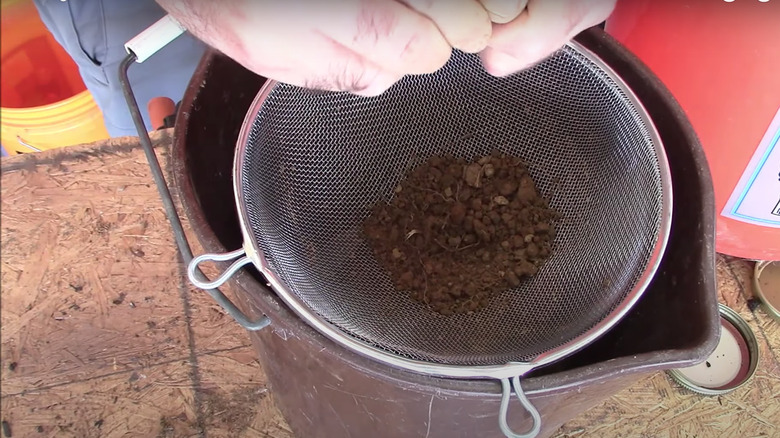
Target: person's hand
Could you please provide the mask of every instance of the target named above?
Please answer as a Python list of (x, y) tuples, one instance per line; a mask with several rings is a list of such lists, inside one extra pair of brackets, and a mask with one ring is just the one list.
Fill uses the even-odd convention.
[(313, 89), (350, 92), (362, 95), (378, 95), (406, 75), (433, 73), (449, 60), (452, 48), (480, 54), (486, 69), (494, 75), (504, 75), (518, 71), (543, 59), (584, 29), (603, 21), (611, 12), (616, 0), (345, 0), (333, 1), (311, 0), (224, 0), (217, 2), (206, 0), (156, 0), (159, 4), (182, 23), (192, 34), (261, 76)]
[(526, 0), (346, 0), (332, 1), (226, 0), (215, 2), (204, 0), (157, 0), (170, 14), (176, 18), (194, 35), (259, 75), (292, 84), (321, 90), (348, 91), (363, 95), (379, 95), (405, 75), (431, 73), (442, 67), (449, 59), (453, 47), (473, 54), (482, 51), (490, 40), (493, 22), (508, 22), (519, 15)]
[(480, 55), (486, 70), (494, 76), (505, 76), (527, 68), (546, 58), (554, 52), (562, 47), (580, 32), (607, 19), (614, 9), (616, 0), (528, 0), (524, 11), (511, 22), (494, 25), (491, 38), (486, 49), (482, 51)]

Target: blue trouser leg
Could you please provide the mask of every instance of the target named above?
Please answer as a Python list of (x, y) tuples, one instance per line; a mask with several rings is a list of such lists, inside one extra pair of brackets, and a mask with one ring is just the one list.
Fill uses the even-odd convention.
[[(124, 98), (118, 76), (119, 65), (126, 56), (125, 43), (165, 15), (164, 10), (153, 0), (34, 0), (42, 20), (58, 42), (70, 55), (78, 66), (84, 82), (103, 114), (107, 130), (112, 137), (137, 134)], [(159, 96), (169, 97), (175, 102), (181, 100), (191, 77), (206, 48), (204, 44), (189, 34), (184, 34), (144, 62), (130, 67), (129, 78), (142, 112), (148, 130), (153, 130), (145, 104), (152, 98)]]

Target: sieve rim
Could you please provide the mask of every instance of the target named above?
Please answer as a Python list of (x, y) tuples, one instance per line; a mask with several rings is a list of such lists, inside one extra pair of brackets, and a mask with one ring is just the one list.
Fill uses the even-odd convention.
[(644, 269), (632, 290), (628, 292), (619, 304), (590, 329), (559, 346), (541, 354), (527, 362), (510, 362), (492, 365), (452, 365), (407, 358), (387, 351), (349, 335), (313, 311), (303, 300), (298, 297), (270, 267), (249, 225), (251, 221), (248, 215), (246, 197), (243, 187), (244, 166), (250, 133), (265, 100), (280, 82), (270, 79), (265, 82), (254, 99), (244, 119), (237, 140), (233, 166), (233, 186), (244, 250), (254, 266), (263, 274), (270, 287), (298, 316), (320, 333), (349, 350), (382, 363), (422, 374), (453, 378), (504, 379), (523, 375), (536, 368), (564, 358), (592, 343), (617, 324), (639, 300), (652, 281), (665, 253), (671, 229), (673, 202), (671, 174), (664, 146), (656, 127), (643, 104), (633, 91), (606, 62), (579, 42), (573, 40), (565, 44), (592, 62), (606, 74), (625, 95), (628, 101), (634, 106), (652, 141), (658, 161), (661, 189), (661, 196), (658, 233)]

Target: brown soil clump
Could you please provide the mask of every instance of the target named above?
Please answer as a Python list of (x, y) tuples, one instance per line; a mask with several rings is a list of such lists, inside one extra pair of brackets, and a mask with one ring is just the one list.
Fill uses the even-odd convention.
[(496, 153), (471, 162), (453, 157), (433, 157), (412, 171), (397, 187), (391, 203), (378, 202), (363, 225), (363, 231), (378, 260), (389, 273), (397, 289), (410, 291), (411, 297), (428, 305), (434, 310), (445, 315), (480, 310), (492, 294), (520, 285), (524, 278), (534, 275), (551, 254), (551, 243), (555, 234), (554, 221), (559, 216), (538, 193), (535, 184), (522, 160)]

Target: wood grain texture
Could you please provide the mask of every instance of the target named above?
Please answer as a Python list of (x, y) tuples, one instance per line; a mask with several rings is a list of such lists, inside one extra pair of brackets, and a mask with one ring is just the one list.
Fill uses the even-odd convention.
[[(226, 315), (206, 294), (189, 286), (143, 152), (134, 137), (2, 159), (0, 259), (2, 295), (0, 318), (2, 329), (2, 418), (10, 424), (15, 436), (117, 437), (124, 436), (199, 436), (203, 430), (211, 437), (264, 436), (289, 437), (290, 432), (274, 405), (246, 332)], [(165, 130), (154, 134), (157, 153), (165, 167), (171, 132)]]
[[(0, 244), (1, 412), (16, 436), (113, 437), (138, 436), (177, 437), (182, 436), (291, 438), (292, 433), (275, 406), (247, 334), (205, 293), (189, 287), (142, 150), (133, 137), (2, 159)], [(717, 397), (699, 396), (679, 386), (664, 373), (655, 373), (560, 428), (557, 437), (780, 437), (780, 325), (754, 303), (751, 283), (753, 263), (721, 256), (718, 260), (719, 300), (737, 311), (755, 331), (762, 352), (758, 370), (752, 382), (737, 391)], [(171, 131), (154, 132), (157, 153), (165, 166)]]

